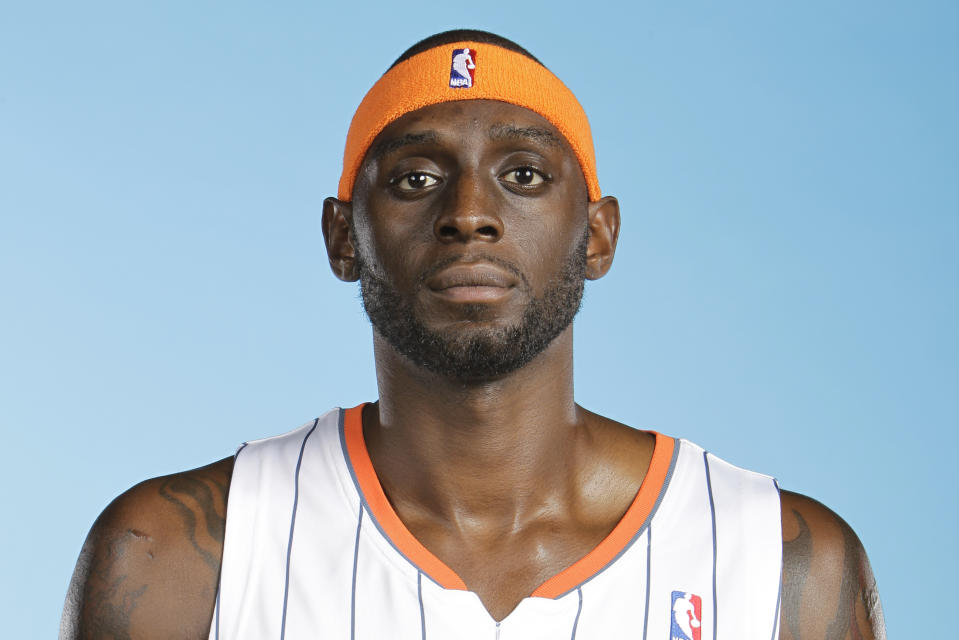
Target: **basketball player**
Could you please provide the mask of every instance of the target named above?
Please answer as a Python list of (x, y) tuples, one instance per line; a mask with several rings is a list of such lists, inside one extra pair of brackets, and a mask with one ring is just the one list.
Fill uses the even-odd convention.
[[(512, 42), (484, 32), (460, 31), (436, 35), (409, 49), (366, 95), (350, 126), (338, 196), (324, 201), (323, 228), (331, 269), (340, 280), (359, 282), (373, 332), (379, 401), (348, 409), (334, 410), (283, 436), (245, 444), (234, 456), (196, 470), (146, 481), (117, 498), (96, 521), (83, 548), (67, 598), (61, 631), (64, 638), (395, 638), (745, 640), (885, 637), (881, 609), (869, 563), (856, 535), (836, 514), (810, 498), (779, 489), (771, 478), (734, 467), (684, 440), (632, 429), (574, 404), (572, 320), (580, 304), (584, 281), (605, 276), (613, 261), (620, 221), (617, 201), (599, 191), (588, 121), (571, 92), (530, 54)], [(471, 87), (456, 83), (456, 57), (468, 49), (472, 56)]]

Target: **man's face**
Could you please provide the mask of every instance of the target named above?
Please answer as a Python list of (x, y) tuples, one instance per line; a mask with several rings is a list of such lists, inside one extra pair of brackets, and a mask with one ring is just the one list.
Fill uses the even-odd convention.
[(436, 105), (413, 112), (391, 124), (377, 137), (364, 160), (354, 189), (353, 226), (364, 306), (375, 329), (393, 348), (417, 364), (446, 377), (464, 380), (492, 379), (510, 373), (531, 361), (570, 325), (582, 298), (588, 236), (586, 187), (579, 164), (560, 133), (542, 117), (523, 108), (495, 101), (463, 101)]

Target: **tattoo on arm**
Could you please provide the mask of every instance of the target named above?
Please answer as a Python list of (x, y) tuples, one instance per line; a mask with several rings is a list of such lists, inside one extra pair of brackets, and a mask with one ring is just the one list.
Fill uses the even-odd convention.
[(861, 590), (857, 589), (860, 583), (857, 558), (857, 542), (854, 538), (852, 532), (844, 529), (843, 534), (843, 558), (842, 577), (836, 613), (827, 630), (826, 639), (831, 640), (841, 640), (846, 637), (848, 630), (853, 640), (859, 640), (863, 638), (862, 630), (855, 624), (857, 595), (862, 596), (866, 594)]
[[(783, 541), (784, 570), (780, 638), (786, 640), (886, 640), (883, 615), (875, 580), (860, 542), (853, 531), (833, 514), (835, 522), (824, 524), (823, 516), (814, 512), (807, 513), (809, 520), (797, 509), (790, 509), (800, 530), (794, 538)], [(841, 531), (841, 542), (835, 537)], [(829, 564), (829, 559), (835, 557), (835, 563)]]
[[(783, 559), (791, 564), (783, 571), (782, 598), (782, 621), (787, 626), (794, 640), (801, 640), (798, 613), (801, 607), (802, 593), (810, 567), (812, 554), (812, 540), (810, 530), (805, 520), (797, 510), (792, 509), (792, 513), (796, 517), (799, 527), (799, 534), (793, 539), (789, 541), (783, 541)], [(793, 612), (798, 615), (786, 615)]]
[[(176, 508), (182, 521), (184, 533), (196, 552), (217, 576), (219, 572), (225, 525), (225, 515), (217, 512), (217, 504), (224, 504), (227, 490), (226, 486), (208, 478), (201, 480), (191, 476), (175, 476), (163, 482), (159, 489), (159, 494)], [(197, 538), (197, 511), (203, 517), (205, 533), (213, 543), (214, 550), (202, 547)]]
[(112, 638), (116, 640), (130, 640), (130, 616), (139, 603), (140, 598), (148, 591), (148, 585), (117, 568), (136, 535), (131, 531), (105, 541), (97, 562), (91, 563), (83, 599), (83, 613), (79, 630), (82, 638)]

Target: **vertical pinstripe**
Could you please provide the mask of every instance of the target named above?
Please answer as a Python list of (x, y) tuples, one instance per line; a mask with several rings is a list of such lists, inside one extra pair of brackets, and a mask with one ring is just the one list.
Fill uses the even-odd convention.
[(418, 571), (417, 574), (417, 587), (419, 608), (420, 612), (421, 628), (421, 640), (425, 640), (426, 638), (425, 616), (423, 599), (422, 594), (422, 572)]
[(650, 523), (646, 530), (647, 540), (647, 552), (646, 575), (645, 602), (643, 634), (643, 639), (646, 640), (647, 636), (649, 613), (651, 578), (651, 532), (652, 528)]
[(359, 506), (359, 513), (356, 530), (354, 550), (354, 554), (352, 576), (351, 599), (350, 627), (351, 631), (351, 640), (355, 639), (356, 588), (359, 546), (361, 529), (365, 505), (361, 502)]
[(571, 640), (575, 640), (577, 632), (579, 619), (582, 611), (583, 599), (582, 590), (581, 586), (576, 589), (578, 596), (578, 606), (572, 629)]
[(777, 596), (777, 600), (775, 610), (775, 614), (773, 620), (771, 640), (776, 640), (777, 634), (777, 630), (779, 625), (780, 613), (782, 591), (781, 582), (781, 577), (780, 579), (780, 587)]
[(712, 542), (713, 546), (712, 563), (712, 580), (713, 602), (713, 640), (716, 640), (718, 631), (717, 624), (718, 617), (717, 604), (717, 543), (716, 520), (715, 506), (712, 488), (708, 457), (709, 453), (704, 450), (703, 455), (705, 468), (707, 488), (709, 500), (712, 526)]
[(308, 440), (315, 430), (320, 418), (317, 418), (301, 443), (294, 475), (294, 497), (286, 558), (285, 579), (280, 636), (280, 640), (285, 638), (286, 621), (289, 591), (290, 569), (291, 554), (298, 503), (299, 491), (299, 478), (305, 447)]

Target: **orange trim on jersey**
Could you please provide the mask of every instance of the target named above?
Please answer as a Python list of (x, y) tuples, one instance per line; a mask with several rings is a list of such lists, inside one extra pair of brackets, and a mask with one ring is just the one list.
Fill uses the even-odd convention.
[(610, 534), (588, 554), (538, 587), (530, 596), (537, 597), (556, 598), (575, 588), (598, 573), (611, 563), (617, 556), (631, 542), (650, 516), (665, 482), (671, 465), (675, 443), (673, 438), (653, 432), (656, 438), (655, 446), (648, 470), (635, 498), (623, 517)]
[(404, 525), (394, 510), (384, 492), (371, 462), (362, 431), (362, 411), (365, 403), (344, 411), (344, 433), (347, 451), (356, 478), (365, 500), (373, 516), (383, 531), (395, 547), (415, 565), (432, 579), (446, 589), (467, 590), (464, 581), (450, 568), (421, 544)]
[[(656, 440), (652, 457), (645, 477), (632, 503), (613, 531), (588, 554), (548, 580), (532, 592), (531, 597), (557, 598), (572, 590), (604, 569), (626, 548), (650, 517), (669, 473), (675, 446), (674, 438), (653, 432)], [(445, 589), (468, 590), (464, 581), (450, 568), (421, 544), (404, 525), (387, 499), (371, 462), (362, 431), (362, 411), (364, 404), (344, 411), (344, 431), (347, 453), (362, 494), (373, 516), (394, 546), (421, 570)]]

